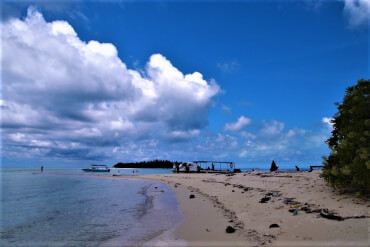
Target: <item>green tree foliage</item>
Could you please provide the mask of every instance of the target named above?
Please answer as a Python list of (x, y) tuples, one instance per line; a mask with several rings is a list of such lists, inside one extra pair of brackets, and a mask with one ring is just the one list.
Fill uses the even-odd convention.
[(358, 81), (357, 85), (347, 88), (342, 104), (336, 103), (338, 107), (338, 111), (332, 120), (333, 126), (332, 136), (326, 142), (331, 150), (329, 157), (324, 157), (324, 167), (322, 175), (329, 183), (333, 187), (340, 187), (349, 186), (366, 192), (370, 192), (370, 101), (370, 80), (362, 79)]

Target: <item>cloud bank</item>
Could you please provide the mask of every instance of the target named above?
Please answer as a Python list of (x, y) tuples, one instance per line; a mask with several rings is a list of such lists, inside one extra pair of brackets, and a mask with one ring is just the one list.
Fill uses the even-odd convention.
[(29, 7), (27, 17), (23, 19), (11, 19), (1, 24), (2, 37), (2, 119), (4, 154), (9, 156), (26, 151), (30, 155), (37, 155), (92, 159), (111, 156), (114, 149), (116, 155), (120, 148), (126, 145), (136, 149), (134, 142), (145, 140), (153, 147), (153, 140), (170, 141), (179, 141), (196, 137), (207, 125), (208, 112), (212, 105), (212, 98), (219, 93), (220, 88), (213, 79), (206, 81), (201, 73), (184, 74), (178, 69), (162, 54), (152, 54), (143, 71), (129, 69), (119, 57), (116, 47), (112, 44), (95, 41), (83, 42), (69, 23), (62, 21), (46, 22), (41, 13)]

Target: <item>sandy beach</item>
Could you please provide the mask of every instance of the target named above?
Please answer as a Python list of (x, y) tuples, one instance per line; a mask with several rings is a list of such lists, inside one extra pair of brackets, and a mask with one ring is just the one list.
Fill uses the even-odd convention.
[[(154, 180), (167, 183), (171, 189), (175, 191), (185, 218), (184, 222), (175, 230), (176, 239), (173, 243), (160, 242), (168, 246), (183, 245), (186, 241), (189, 246), (342, 246), (370, 246), (370, 202), (368, 198), (356, 197), (354, 193), (343, 193), (327, 186), (324, 180), (319, 177), (321, 171), (305, 172), (280, 172), (274, 173), (253, 171), (253, 172), (233, 174), (183, 174), (141, 175), (133, 177)], [(232, 233), (225, 232), (229, 225), (236, 231)], [(118, 178), (125, 178), (134, 176), (121, 176)], [(194, 198), (189, 197), (194, 194)]]

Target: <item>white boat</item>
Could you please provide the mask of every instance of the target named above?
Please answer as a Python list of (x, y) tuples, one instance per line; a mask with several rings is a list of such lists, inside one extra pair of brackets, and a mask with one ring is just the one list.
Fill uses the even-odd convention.
[(92, 164), (91, 163), (90, 168), (86, 168), (82, 169), (83, 171), (88, 172), (110, 172), (110, 170), (106, 165), (102, 165)]

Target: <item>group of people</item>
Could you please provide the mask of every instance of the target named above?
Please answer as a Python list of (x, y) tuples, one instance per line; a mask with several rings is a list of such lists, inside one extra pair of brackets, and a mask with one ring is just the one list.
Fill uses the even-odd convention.
[[(213, 162), (212, 165), (212, 170), (215, 170), (215, 166)], [(210, 167), (208, 165), (207, 170), (210, 170)]]
[[(190, 169), (189, 164), (185, 163), (183, 164), (185, 167), (185, 172), (188, 172), (186, 173), (190, 172)], [(178, 163), (176, 163), (174, 168), (176, 168), (176, 173), (179, 173), (180, 171), (180, 164)], [(201, 170), (201, 166), (199, 165), (198, 165), (196, 167), (197, 169), (198, 174)], [(215, 166), (213, 162), (212, 164), (212, 170), (215, 170)], [(211, 170), (211, 168), (208, 166), (206, 170)]]

